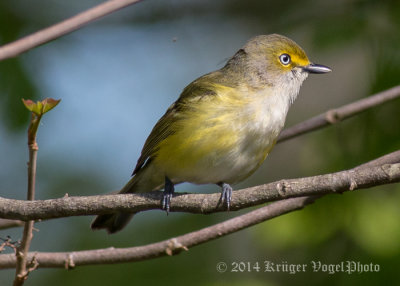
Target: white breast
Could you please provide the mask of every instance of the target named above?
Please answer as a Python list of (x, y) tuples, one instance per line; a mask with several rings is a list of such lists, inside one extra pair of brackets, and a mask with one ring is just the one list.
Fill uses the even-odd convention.
[(263, 161), (275, 143), (278, 136), (284, 126), (288, 110), (290, 106), (297, 96), (301, 83), (306, 77), (306, 75), (300, 78), (292, 79), (292, 84), (287, 84), (283, 87), (273, 87), (271, 92), (271, 87), (265, 90), (261, 90), (256, 94), (252, 94), (253, 98), (248, 103), (242, 113), (243, 118), (248, 118), (249, 121), (238, 119), (237, 124), (241, 125), (238, 129), (243, 131), (243, 137), (235, 153), (235, 158), (229, 163), (233, 173), (236, 176), (226, 179), (232, 182), (240, 181), (253, 173)]

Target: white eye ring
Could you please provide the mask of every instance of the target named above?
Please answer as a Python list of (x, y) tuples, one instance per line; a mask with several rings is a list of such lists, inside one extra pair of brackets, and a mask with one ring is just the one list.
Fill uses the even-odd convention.
[(290, 55), (289, 55), (285, 53), (283, 55), (282, 53), (279, 57), (281, 63), (286, 66), (286, 65), (290, 64), (291, 60), (291, 59)]

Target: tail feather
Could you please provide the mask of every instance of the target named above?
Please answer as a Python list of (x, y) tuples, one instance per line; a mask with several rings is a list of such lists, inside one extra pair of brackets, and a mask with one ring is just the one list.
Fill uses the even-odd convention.
[(106, 229), (109, 234), (111, 234), (119, 231), (125, 227), (133, 216), (135, 214), (131, 213), (126, 213), (118, 212), (120, 213), (106, 214), (97, 216), (94, 220), (91, 225), (91, 228), (94, 230), (102, 229)]
[[(131, 193), (151, 191), (162, 188), (164, 181), (164, 176), (157, 173), (151, 168), (146, 167), (145, 169), (142, 169), (137, 173), (134, 176), (118, 193)], [(124, 228), (130, 220), (133, 217), (134, 213), (116, 212), (118, 213), (114, 213), (98, 215), (91, 224), (91, 228), (94, 230), (101, 229), (106, 229), (109, 234), (114, 233)]]
[[(123, 229), (128, 223), (133, 216), (135, 214), (133, 213), (116, 212), (118, 213), (114, 213), (99, 215), (94, 219), (91, 225), (91, 229), (94, 230), (104, 229), (110, 234), (117, 232)], [(133, 177), (118, 193), (132, 193), (136, 192), (137, 188), (137, 178)]]

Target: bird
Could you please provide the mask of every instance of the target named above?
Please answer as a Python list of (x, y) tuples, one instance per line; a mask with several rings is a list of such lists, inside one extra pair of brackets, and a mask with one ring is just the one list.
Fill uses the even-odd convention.
[[(302, 48), (292, 40), (279, 34), (257, 35), (252, 38), (230, 58), (222, 68), (199, 77), (184, 88), (178, 99), (172, 104), (154, 126), (144, 145), (131, 178), (118, 193), (139, 193), (164, 189), (162, 203), (162, 208), (169, 212), (175, 185), (184, 182), (196, 184), (215, 184), (221, 187), (221, 200), (229, 211), (232, 194), (232, 185), (244, 180), (256, 171), (273, 148), (284, 125), (289, 108), (295, 100), (302, 84), (309, 74), (322, 74), (332, 71), (329, 67), (311, 62)], [(105, 229), (109, 233), (114, 233), (124, 228), (134, 214), (125, 211), (98, 215), (91, 224), (91, 229)]]

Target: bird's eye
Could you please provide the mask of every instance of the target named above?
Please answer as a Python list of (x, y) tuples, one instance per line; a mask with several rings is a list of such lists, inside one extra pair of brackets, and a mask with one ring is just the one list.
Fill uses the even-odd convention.
[(289, 55), (285, 53), (283, 55), (282, 53), (279, 57), (280, 61), (283, 65), (287, 65), (291, 62), (291, 58), (290, 55)]

